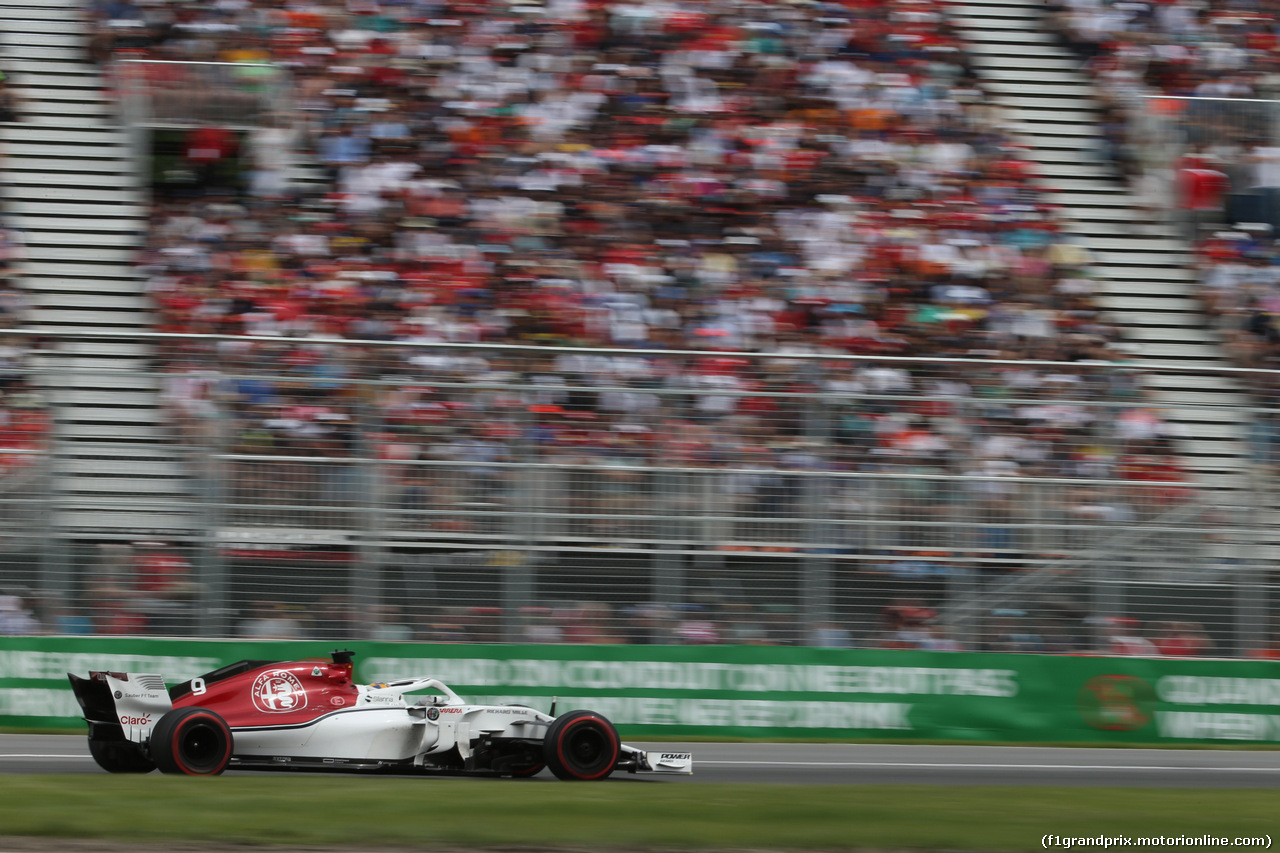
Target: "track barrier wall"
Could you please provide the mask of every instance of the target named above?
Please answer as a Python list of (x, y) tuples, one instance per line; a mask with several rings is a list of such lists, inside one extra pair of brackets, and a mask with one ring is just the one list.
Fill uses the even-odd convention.
[[(438, 677), (471, 701), (527, 704), (547, 711), (555, 697), (557, 712), (589, 706), (614, 720), (623, 736), (855, 739), (1131, 744), (1230, 743), (1280, 744), (1280, 662), (956, 653), (889, 650), (843, 650), (785, 647), (488, 646), (355, 642), (357, 680), (368, 682), (426, 675)], [(161, 672), (170, 685), (242, 659), (288, 660), (322, 657), (331, 649), (314, 642), (43, 638), (0, 638), (0, 727), (63, 729), (83, 726), (65, 674), (92, 670)]]

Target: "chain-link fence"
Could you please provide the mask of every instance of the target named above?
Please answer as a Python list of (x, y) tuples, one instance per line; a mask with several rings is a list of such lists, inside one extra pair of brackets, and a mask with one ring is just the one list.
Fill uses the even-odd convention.
[[(48, 450), (0, 495), (0, 577), (42, 631), (65, 633), (412, 639), (479, 642), (769, 643), (1022, 651), (1243, 655), (1264, 652), (1274, 635), (1274, 565), (1266, 436), (1229, 445), (1231, 456), (1199, 461), (1184, 452), (1200, 421), (1246, 424), (1263, 413), (1225, 394), (1212, 406), (1164, 411), (1143, 391), (1142, 373), (1122, 364), (903, 359), (703, 352), (589, 351), (568, 348), (155, 336), (156, 352), (170, 370), (65, 368), (55, 340), (33, 362), (33, 384), (50, 393), (55, 423)], [(159, 383), (158, 407), (95, 414), (58, 401), (57, 389), (85, 382), (110, 386), (130, 377)], [(79, 439), (77, 421), (153, 420), (163, 441)], [(106, 474), (127, 450), (129, 487)]]

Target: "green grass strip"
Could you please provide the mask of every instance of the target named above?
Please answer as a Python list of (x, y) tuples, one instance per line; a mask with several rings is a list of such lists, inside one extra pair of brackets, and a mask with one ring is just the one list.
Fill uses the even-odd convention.
[(153, 776), (31, 776), (0, 778), (0, 835), (103, 839), (152, 843), (205, 842), (227, 845), (330, 845), (372, 850), (375, 846), (496, 848), (533, 847), (597, 851), (648, 848), (671, 850), (852, 850), (857, 848), (1008, 851), (1041, 849), (1041, 836), (1258, 836), (1280, 832), (1276, 791), (1031, 787), (869, 786), (780, 786), (756, 784), (687, 784), (674, 780), (622, 779), (605, 783), (574, 784), (545, 779), (527, 781), (286, 775), (236, 776), (199, 779)]

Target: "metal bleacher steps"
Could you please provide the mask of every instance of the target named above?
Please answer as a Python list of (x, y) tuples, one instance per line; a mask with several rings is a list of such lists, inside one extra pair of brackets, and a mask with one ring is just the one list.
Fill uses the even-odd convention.
[(131, 265), (147, 225), (147, 198), (139, 182), (129, 138), (103, 88), (102, 74), (87, 56), (87, 14), (80, 0), (0, 0), (0, 66), (21, 98), (19, 122), (0, 126), (0, 206), (8, 224), (23, 234), (27, 257), (19, 272), (29, 306), (25, 326), (49, 334), (45, 354), (36, 361), (37, 379), (53, 413), (52, 467), (57, 527), (91, 533), (159, 536), (178, 535), (191, 527), (185, 503), (191, 489), (186, 468), (163, 420), (159, 399), (160, 380), (152, 365), (150, 345), (127, 339), (58, 339), (56, 334), (148, 331), (152, 323), (144, 282)]
[(1153, 398), (1183, 435), (1180, 445), (1186, 464), (1202, 486), (1220, 491), (1224, 500), (1247, 485), (1245, 450), (1247, 428), (1237, 409), (1230, 412), (1221, 406), (1248, 407), (1248, 398), (1237, 385), (1214, 373), (1183, 370), (1231, 366), (1215, 332), (1208, 327), (1199, 300), (1187, 243), (1168, 226), (1146, 223), (1126, 182), (1102, 155), (1098, 105), (1091, 81), (1081, 69), (1082, 61), (1045, 28), (1041, 0), (950, 0), (950, 18), (965, 41), (981, 84), (1006, 119), (1016, 139), (1025, 146), (1047, 200), (1060, 206), (1066, 229), (1093, 253), (1098, 283), (1097, 301), (1124, 336), (1135, 361), (1160, 367), (1145, 380)]

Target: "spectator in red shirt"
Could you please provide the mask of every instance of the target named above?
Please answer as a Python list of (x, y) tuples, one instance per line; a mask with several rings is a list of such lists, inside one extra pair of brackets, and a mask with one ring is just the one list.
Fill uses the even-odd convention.
[(1176, 172), (1178, 206), (1183, 216), (1188, 240), (1195, 243), (1204, 227), (1221, 221), (1226, 195), (1230, 188), (1230, 182), (1227, 174), (1219, 169), (1211, 157), (1200, 152), (1184, 157)]
[(137, 610), (145, 616), (147, 633), (169, 636), (189, 634), (192, 628), (193, 600), (200, 587), (193, 581), (191, 563), (173, 548), (161, 541), (145, 541), (135, 543), (134, 563), (135, 567), (134, 590)]
[(1213, 641), (1198, 622), (1172, 621), (1160, 624), (1153, 642), (1159, 653), (1166, 656), (1185, 657), (1203, 657), (1208, 655), (1214, 647)]

